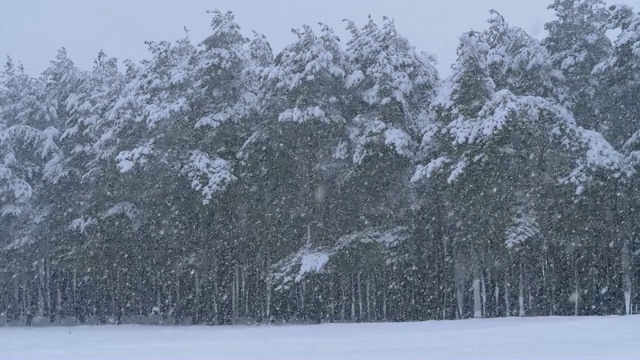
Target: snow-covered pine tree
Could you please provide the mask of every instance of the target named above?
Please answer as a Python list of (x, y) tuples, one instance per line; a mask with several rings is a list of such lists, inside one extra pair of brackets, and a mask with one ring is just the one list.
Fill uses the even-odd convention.
[(599, 96), (596, 80), (592, 75), (594, 67), (611, 56), (612, 52), (612, 46), (611, 41), (607, 35), (605, 26), (608, 16), (608, 11), (603, 0), (555, 0), (548, 8), (555, 12), (555, 19), (544, 25), (549, 34), (544, 38), (542, 43), (550, 53), (553, 67), (562, 72), (566, 85), (570, 91), (567, 99), (578, 124), (586, 128), (601, 131), (606, 124), (601, 123), (596, 106)]
[[(427, 110), (432, 100), (439, 80), (432, 56), (418, 51), (397, 31), (393, 20), (384, 17), (382, 26), (378, 26), (371, 18), (361, 29), (352, 22), (348, 22), (348, 30), (352, 33), (346, 49), (348, 72), (346, 82), (349, 102), (346, 107), (348, 123), (348, 137), (338, 147), (335, 157), (346, 161), (340, 181), (343, 193), (342, 202), (350, 215), (342, 217), (341, 230), (355, 231), (375, 227), (391, 228), (395, 226), (408, 226), (412, 221), (410, 209), (418, 202), (410, 186), (409, 179), (419, 138), (419, 130), (424, 124)], [(400, 313), (394, 310), (402, 298), (415, 297), (423, 308), (415, 310), (416, 316), (425, 316), (429, 311), (427, 303), (438, 306), (438, 299), (427, 300), (433, 293), (408, 284), (426, 282), (436, 274), (427, 274), (428, 261), (424, 246), (428, 239), (422, 238), (420, 242), (402, 244), (406, 249), (388, 255), (410, 252), (414, 256), (386, 260), (398, 263), (395, 272), (376, 262), (368, 263), (377, 267), (364, 269), (362, 264), (351, 264), (341, 270), (342, 273), (364, 271), (381, 278), (386, 270), (389, 274), (387, 279), (378, 284), (392, 294), (385, 314), (391, 318), (401, 318)], [(426, 225), (422, 223), (417, 226), (421, 232)], [(408, 293), (399, 289), (412, 289)]]
[(274, 63), (261, 71), (262, 82), (259, 100), (260, 110), (253, 133), (245, 144), (242, 151), (247, 170), (251, 173), (245, 180), (255, 196), (259, 207), (253, 210), (260, 212), (264, 218), (253, 230), (264, 235), (260, 247), (269, 252), (268, 258), (280, 258), (309, 243), (315, 247), (335, 241), (339, 235), (337, 231), (340, 215), (336, 213), (337, 189), (335, 181), (338, 170), (333, 156), (339, 141), (345, 133), (345, 57), (338, 38), (329, 27), (320, 24), (320, 30), (317, 34), (309, 25), (293, 31), (299, 39), (276, 56)]
[(508, 24), (500, 13), (492, 10), (489, 20), (489, 28), (482, 33), (487, 43), (490, 48), (487, 55), (487, 64), (490, 75), (494, 82), (496, 89), (508, 89), (517, 96), (537, 96), (563, 104), (568, 100), (567, 89), (561, 72), (554, 68), (551, 56), (544, 46), (537, 39), (533, 38), (522, 29)]
[[(474, 195), (480, 195), (479, 183), (471, 184), (483, 180), (478, 178), (471, 179), (463, 184), (455, 181), (471, 161), (482, 161), (480, 154), (473, 154), (447, 141), (440, 141), (439, 137), (444, 135), (447, 127), (455, 128), (458, 123), (474, 118), (485, 105), (494, 95), (495, 85), (489, 74), (487, 55), (490, 48), (481, 33), (469, 32), (460, 37), (460, 44), (457, 51), (458, 59), (452, 67), (453, 73), (441, 86), (432, 108), (433, 123), (426, 125), (423, 142), (422, 155), (430, 160), (427, 166), (420, 166), (412, 180), (417, 181), (423, 176), (431, 177), (433, 170), (453, 161), (453, 169), (446, 182), (458, 184), (455, 189), (447, 189), (443, 200), (446, 207), (446, 212), (459, 211), (466, 207), (465, 213), (478, 214), (473, 207), (480, 205), (474, 199)], [(454, 230), (445, 246), (452, 255), (453, 262), (452, 267), (456, 298), (456, 317), (467, 317), (465, 290), (468, 274), (464, 264), (473, 262), (474, 302), (474, 316), (481, 317), (480, 292), (480, 259), (478, 247), (474, 245), (478, 240), (466, 238), (472, 234), (481, 232), (469, 227), (480, 225), (465, 215), (464, 220), (442, 226)]]
[[(54, 322), (71, 315), (82, 321), (116, 322), (148, 315), (161, 322), (230, 323), (239, 318), (360, 321), (444, 319), (477, 316), (599, 314), (632, 313), (639, 300), (635, 262), (637, 255), (637, 171), (640, 148), (637, 118), (638, 14), (628, 6), (606, 8), (597, 0), (557, 0), (550, 6), (558, 17), (547, 25), (549, 37), (540, 42), (493, 13), (487, 31), (464, 34), (452, 76), (440, 83), (428, 55), (418, 53), (387, 18), (378, 26), (371, 20), (360, 28), (348, 23), (351, 36), (344, 49), (330, 28), (297, 30), (298, 39), (275, 58), (264, 36), (244, 37), (232, 14), (213, 11), (212, 35), (196, 46), (188, 40), (149, 43), (149, 58), (138, 65), (125, 60), (122, 72), (116, 60), (99, 53), (94, 69), (78, 70), (62, 49), (42, 76), (30, 76), (10, 61), (0, 79), (0, 280), (0, 320), (25, 321), (25, 317), (48, 314)], [(417, 163), (413, 184), (407, 183)]]
[[(2, 161), (0, 165), (1, 180), (0, 191), (0, 221), (2, 225), (3, 240), (0, 244), (0, 256), (5, 262), (4, 269), (10, 269), (16, 274), (12, 281), (16, 289), (23, 288), (21, 306), (14, 304), (12, 316), (43, 314), (45, 305), (43, 290), (43, 279), (41, 270), (44, 263), (43, 255), (50, 251), (52, 246), (50, 237), (45, 226), (48, 218), (56, 209), (47, 197), (49, 189), (61, 180), (65, 175), (62, 155), (56, 143), (59, 133), (55, 127), (57, 116), (53, 102), (46, 96), (45, 83), (42, 79), (34, 79), (27, 75), (21, 65), (17, 66), (9, 59), (0, 78), (0, 149)], [(31, 279), (38, 279), (36, 286), (29, 286)]]
[(637, 118), (638, 110), (638, 93), (637, 68), (640, 61), (640, 17), (630, 6), (621, 5), (612, 7), (604, 29), (615, 30), (619, 32), (613, 44), (613, 53), (596, 65), (593, 71), (598, 85), (597, 90), (600, 95), (597, 101), (599, 116), (604, 124), (602, 132), (616, 148), (621, 149), (625, 142), (640, 128)]
[[(345, 180), (351, 183), (350, 195), (354, 196), (359, 193), (364, 197), (353, 202), (371, 204), (359, 209), (365, 211), (377, 209), (383, 211), (382, 218), (389, 220), (388, 214), (380, 202), (387, 202), (389, 193), (395, 193), (390, 197), (400, 200), (408, 194), (399, 194), (397, 184), (402, 179), (392, 177), (402, 175), (413, 160), (419, 129), (423, 124), (426, 110), (433, 98), (438, 77), (430, 56), (418, 52), (407, 40), (398, 33), (392, 20), (386, 18), (384, 26), (378, 27), (371, 18), (362, 29), (358, 29), (354, 23), (348, 23), (353, 38), (347, 43), (348, 74), (346, 80), (350, 97), (347, 109), (349, 113), (348, 140), (340, 145), (335, 157), (348, 159), (352, 162)], [(370, 224), (381, 225), (374, 214), (362, 214), (358, 217)], [(384, 173), (375, 173), (376, 169), (384, 169)], [(384, 184), (395, 184), (390, 188)]]
[[(453, 198), (453, 208), (457, 213), (456, 240), (462, 259), (457, 262), (464, 267), (466, 257), (471, 260), (474, 286), (474, 316), (479, 314), (482, 274), (476, 270), (479, 259), (505, 256), (499, 245), (510, 225), (508, 219), (518, 218), (518, 212), (523, 212), (518, 204), (526, 203), (529, 208), (524, 213), (546, 209), (550, 189), (557, 187), (557, 179), (577, 184), (579, 192), (593, 180), (597, 171), (608, 171), (611, 176), (628, 175), (631, 171), (628, 162), (597, 133), (583, 129), (576, 125), (572, 115), (561, 103), (562, 98), (545, 91), (546, 79), (553, 78), (546, 51), (518, 29), (512, 29), (499, 17), (493, 17), (491, 28), (482, 34), (472, 33), (463, 36), (454, 72), (441, 90), (440, 100), (434, 105), (440, 121), (426, 128), (424, 144), (426, 153), (431, 153), (431, 161), (427, 165), (418, 167), (414, 180), (441, 174), (441, 179), (454, 185), (449, 195)], [(483, 224), (476, 216), (486, 210), (495, 215), (495, 220)], [(512, 86), (512, 81), (516, 82), (515, 93), (504, 87)], [(459, 299), (459, 307), (463, 307), (464, 299)], [(456, 268), (463, 274), (467, 270)], [(505, 307), (510, 308), (508, 299)], [(521, 307), (520, 314), (526, 313)]]
[[(617, 148), (624, 152), (628, 160), (637, 169), (639, 163), (637, 153), (640, 128), (639, 106), (638, 67), (640, 63), (640, 13), (636, 13), (631, 7), (623, 5), (610, 7), (605, 29), (618, 31), (617, 36), (613, 43), (613, 54), (596, 66), (593, 72), (598, 82), (598, 109), (605, 125), (603, 133)], [(624, 178), (619, 179), (605, 178), (602, 182), (607, 185), (606, 190), (614, 194), (610, 199), (610, 224), (619, 224), (615, 233), (610, 235), (620, 251), (620, 261), (623, 278), (622, 285), (626, 314), (632, 314), (635, 295), (632, 288), (634, 271), (632, 255), (638, 246), (637, 227), (633, 219), (637, 216), (638, 196), (628, 196), (634, 193), (638, 183), (638, 175), (630, 179)]]

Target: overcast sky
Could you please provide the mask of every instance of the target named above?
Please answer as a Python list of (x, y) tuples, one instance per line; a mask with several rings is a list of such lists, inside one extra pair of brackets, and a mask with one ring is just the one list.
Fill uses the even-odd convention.
[[(245, 34), (250, 35), (252, 30), (266, 34), (275, 52), (296, 39), (290, 30), (303, 24), (325, 23), (333, 27), (341, 37), (347, 38), (341, 19), (347, 18), (363, 24), (369, 14), (379, 21), (385, 15), (394, 19), (399, 32), (408, 38), (416, 48), (435, 54), (439, 60), (438, 68), (445, 75), (454, 59), (458, 36), (469, 29), (485, 29), (489, 9), (499, 10), (510, 23), (521, 27), (535, 37), (544, 36), (543, 25), (554, 15), (545, 8), (552, 0), (182, 0), (0, 0), (0, 56), (7, 54), (22, 62), (30, 73), (38, 73), (46, 68), (58, 49), (64, 46), (76, 64), (82, 68), (89, 69), (99, 50), (104, 50), (108, 55), (123, 59), (141, 60), (147, 56), (144, 40), (175, 40), (184, 36), (183, 26), (188, 26), (192, 40), (201, 40), (208, 36), (210, 17), (204, 12), (208, 9), (233, 11)], [(616, 3), (632, 4), (640, 11), (640, 0), (617, 0)]]

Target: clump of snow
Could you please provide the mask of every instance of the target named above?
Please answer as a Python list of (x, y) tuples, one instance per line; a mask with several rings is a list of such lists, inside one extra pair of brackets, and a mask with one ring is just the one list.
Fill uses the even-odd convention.
[(130, 219), (134, 219), (139, 215), (139, 211), (136, 205), (128, 201), (124, 201), (116, 204), (102, 213), (101, 216), (105, 217), (110, 217), (119, 215), (123, 214)]
[(456, 181), (460, 175), (464, 173), (464, 169), (465, 169), (467, 165), (467, 161), (460, 161), (454, 166), (452, 171), (450, 175), (447, 180), (448, 183), (452, 183)]
[(300, 123), (312, 120), (318, 120), (322, 122), (328, 122), (327, 118), (324, 111), (318, 106), (314, 106), (303, 109), (296, 108), (292, 109), (288, 109), (283, 112), (279, 115), (279, 121), (286, 122), (295, 122)]
[(307, 253), (303, 255), (300, 260), (300, 268), (298, 274), (295, 279), (296, 283), (300, 281), (304, 278), (306, 274), (313, 273), (322, 273), (324, 268), (329, 261), (329, 257), (326, 253), (317, 252), (315, 253)]
[(409, 150), (409, 146), (412, 141), (410, 136), (406, 132), (396, 128), (389, 128), (384, 132), (385, 140), (385, 145), (392, 145), (398, 154), (402, 156), (411, 156), (411, 151)]
[(200, 192), (203, 196), (203, 202), (206, 204), (211, 200), (215, 193), (225, 189), (228, 184), (236, 180), (236, 178), (231, 171), (231, 164), (227, 161), (217, 157), (212, 159), (206, 154), (200, 151), (193, 151), (188, 162), (181, 171), (191, 180), (191, 187), (195, 190)]
[(134, 168), (136, 164), (144, 164), (147, 162), (147, 158), (153, 151), (153, 143), (149, 142), (133, 149), (129, 151), (123, 151), (118, 154), (116, 158), (117, 165), (121, 173), (125, 173), (129, 171)]
[(4, 204), (0, 209), (0, 214), (3, 216), (17, 216), (23, 213), (24, 209), (21, 207), (14, 204)]
[(124, 201), (115, 204), (105, 211), (99, 214), (102, 219), (105, 219), (118, 216), (123, 215), (131, 221), (132, 221), (135, 227), (137, 227), (142, 223), (141, 219), (142, 213), (134, 203), (128, 201)]
[(613, 178), (628, 177), (634, 175), (636, 171), (633, 166), (633, 158), (625, 156), (614, 148), (611, 144), (607, 142), (601, 134), (595, 131), (578, 128), (574, 131), (577, 137), (578, 145), (585, 149), (585, 156), (577, 160), (577, 165), (569, 175), (561, 179), (561, 183), (569, 183), (577, 185), (577, 194), (582, 193), (586, 184), (590, 182), (592, 173), (599, 171), (605, 171), (610, 173)]
[(97, 224), (97, 220), (95, 218), (89, 217), (79, 217), (81, 218), (74, 219), (69, 226), (69, 229), (73, 230), (78, 231), (83, 234), (89, 226)]
[(443, 168), (445, 164), (449, 163), (451, 161), (447, 157), (443, 156), (444, 157), (439, 157), (430, 161), (427, 165), (418, 165), (417, 169), (411, 179), (411, 182), (416, 182), (425, 178), (431, 178), (435, 172), (439, 171)]
[(347, 158), (348, 154), (348, 144), (345, 142), (340, 142), (336, 148), (335, 149), (333, 154), (333, 158), (339, 160), (343, 160)]
[(359, 115), (353, 121), (354, 126), (350, 128), (349, 136), (353, 149), (352, 160), (354, 164), (361, 164), (370, 152), (370, 145), (377, 144), (383, 144), (394, 149), (396, 154), (406, 158), (411, 158), (413, 155), (412, 146), (414, 143), (411, 137), (406, 131), (389, 125), (383, 121), (375, 117), (371, 118), (366, 116)]
[(395, 228), (385, 229), (373, 228), (343, 236), (336, 243), (335, 250), (339, 251), (358, 243), (364, 244), (377, 243), (383, 245), (386, 249), (395, 246), (408, 239), (408, 229), (404, 227), (397, 227)]
[(512, 224), (507, 228), (505, 242), (507, 248), (512, 249), (539, 234), (540, 230), (538, 223), (534, 214), (524, 206), (520, 206), (515, 209), (515, 213), (512, 218)]
[(286, 289), (293, 282), (298, 282), (303, 281), (306, 275), (312, 273), (322, 273), (328, 271), (327, 267), (331, 264), (331, 260), (336, 256), (340, 255), (351, 248), (363, 244), (379, 244), (382, 250), (386, 251), (396, 246), (410, 237), (406, 227), (397, 227), (388, 229), (372, 228), (358, 232), (343, 236), (336, 240), (333, 246), (313, 248), (304, 247), (290, 256), (284, 259), (273, 266), (272, 280), (276, 286), (276, 290)]

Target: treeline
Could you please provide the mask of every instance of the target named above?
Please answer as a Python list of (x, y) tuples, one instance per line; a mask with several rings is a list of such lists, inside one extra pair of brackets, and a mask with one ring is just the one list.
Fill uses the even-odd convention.
[(34, 320), (114, 323), (154, 315), (172, 323), (227, 324), (242, 321), (397, 321), (509, 316), (632, 314), (638, 310), (638, 258), (640, 127), (640, 15), (628, 6), (609, 7), (599, 0), (556, 0), (551, 6), (557, 17), (545, 26), (549, 35), (541, 41), (508, 24), (500, 14), (492, 11), (487, 30), (462, 34), (450, 77), (439, 79), (432, 56), (418, 51), (396, 31), (393, 21), (344, 24), (352, 36), (344, 43), (325, 25), (294, 30), (298, 39), (275, 56), (263, 35), (246, 38), (230, 13), (212, 12), (211, 35), (196, 46), (187, 38), (174, 42), (149, 42), (149, 60), (119, 63), (100, 52), (91, 71), (77, 69), (62, 48), (41, 76), (32, 77), (9, 58), (0, 79), (0, 322), (20, 324)]

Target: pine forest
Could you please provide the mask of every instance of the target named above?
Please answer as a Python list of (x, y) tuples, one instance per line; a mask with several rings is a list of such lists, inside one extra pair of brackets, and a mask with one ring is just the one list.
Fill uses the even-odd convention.
[(556, 17), (545, 25), (545, 37), (537, 40), (493, 10), (483, 31), (470, 31), (459, 36), (456, 61), (445, 78), (436, 71), (436, 57), (413, 47), (388, 18), (370, 18), (366, 23), (343, 22), (349, 38), (339, 39), (332, 28), (318, 23), (293, 30), (295, 41), (275, 54), (264, 35), (243, 31), (231, 12), (210, 11), (211, 33), (205, 40), (150, 41), (144, 62), (120, 61), (100, 51), (91, 69), (78, 69), (62, 47), (45, 71), (35, 77), (16, 60), (8, 58), (0, 73), (0, 322), (9, 324), (78, 322), (96, 324), (138, 322), (175, 324), (294, 323), (407, 321), (519, 316), (640, 314), (640, 13), (628, 5), (611, 6), (600, 0), (555, 0), (549, 6)]

